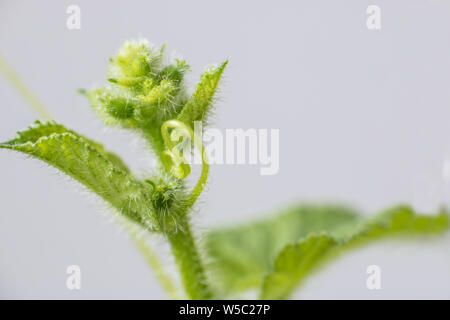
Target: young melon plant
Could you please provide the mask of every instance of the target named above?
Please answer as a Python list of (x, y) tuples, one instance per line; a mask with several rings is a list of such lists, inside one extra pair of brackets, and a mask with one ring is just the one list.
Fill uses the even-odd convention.
[[(409, 206), (398, 206), (367, 219), (347, 207), (324, 205), (298, 205), (270, 218), (230, 228), (209, 231), (199, 242), (194, 237), (191, 224), (192, 209), (207, 182), (209, 167), (202, 142), (193, 130), (194, 121), (200, 121), (206, 127), (218, 86), (228, 61), (205, 69), (192, 95), (187, 92), (184, 80), (190, 66), (183, 60), (175, 60), (168, 64), (164, 63), (164, 47), (155, 49), (145, 41), (129, 41), (124, 44), (115, 57), (110, 60), (106, 85), (84, 92), (99, 115), (108, 124), (128, 129), (146, 139), (158, 162), (158, 170), (144, 177), (135, 176), (118, 155), (108, 151), (101, 144), (54, 121), (45, 122), (37, 121), (10, 141), (0, 144), (1, 148), (19, 151), (48, 163), (79, 182), (114, 208), (129, 224), (163, 236), (169, 243), (179, 271), (184, 297), (198, 299), (241, 297), (247, 291), (256, 289), (261, 299), (286, 299), (313, 271), (343, 251), (386, 236), (441, 233), (449, 228), (449, 215), (443, 211), (433, 216), (416, 214)], [(187, 141), (192, 142), (202, 155), (202, 168), (197, 183), (191, 187), (184, 181), (191, 171), (186, 159), (186, 149), (180, 147)], [(136, 232), (131, 233), (159, 275), (165, 288), (173, 291), (173, 284), (156, 258), (140, 240)]]

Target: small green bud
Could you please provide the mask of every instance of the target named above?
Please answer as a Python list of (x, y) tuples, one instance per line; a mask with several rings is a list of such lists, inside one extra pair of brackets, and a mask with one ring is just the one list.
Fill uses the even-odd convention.
[(130, 98), (123, 96), (114, 96), (108, 95), (103, 101), (109, 114), (113, 117), (117, 119), (129, 119), (133, 117), (134, 109), (134, 105)]
[(141, 41), (136, 42), (131, 40), (130, 42), (126, 42), (119, 52), (117, 56), (113, 60), (112, 65), (118, 67), (123, 76), (128, 77), (139, 77), (146, 76), (150, 73), (151, 69), (151, 64), (155, 58), (152, 56), (152, 52), (147, 42)]
[(145, 103), (161, 105), (163, 104), (170, 103), (174, 96), (177, 88), (168, 80), (162, 80), (159, 85), (153, 88), (145, 95), (140, 96), (140, 99)]
[(171, 80), (175, 85), (180, 85), (183, 80), (184, 76), (187, 71), (189, 71), (189, 67), (184, 60), (180, 60), (176, 59), (175, 64), (171, 64), (163, 68), (159, 75), (161, 77), (159, 78)]
[(152, 204), (156, 213), (156, 218), (158, 222), (160, 230), (164, 233), (176, 232), (179, 226), (180, 217), (184, 214), (184, 207), (183, 207), (185, 195), (184, 189), (181, 181), (165, 173), (161, 172), (153, 177), (151, 185), (154, 187), (152, 187), (151, 198)]

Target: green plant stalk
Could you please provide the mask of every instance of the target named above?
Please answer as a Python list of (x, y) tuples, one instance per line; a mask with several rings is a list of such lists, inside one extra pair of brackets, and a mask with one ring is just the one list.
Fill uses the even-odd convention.
[[(213, 295), (210, 289), (191, 229), (190, 223), (187, 214), (201, 193), (207, 181), (209, 170), (209, 165), (204, 146), (202, 142), (189, 126), (177, 120), (171, 120), (164, 123), (161, 128), (161, 132), (163, 139), (169, 149), (166, 153), (170, 156), (167, 158), (163, 158), (163, 166), (169, 172), (175, 172), (182, 178), (191, 171), (185, 167), (186, 163), (184, 158), (173, 161), (177, 157), (172, 151), (176, 146), (170, 137), (169, 128), (177, 130), (187, 133), (197, 149), (201, 152), (202, 160), (202, 170), (198, 181), (191, 192), (186, 202), (185, 213), (178, 231), (167, 235), (177, 265), (179, 269), (183, 285), (188, 295), (191, 299), (210, 299)], [(180, 170), (171, 170), (175, 167)]]
[(209, 173), (209, 164), (206, 153), (205, 148), (202, 142), (199, 142), (198, 136), (194, 135), (194, 140), (196, 145), (199, 149), (201, 151), (202, 159), (202, 170), (200, 176), (200, 177), (197, 183), (194, 187), (187, 201), (187, 204), (188, 208), (191, 208), (195, 202), (202, 192), (204, 187), (206, 184)]
[(178, 267), (183, 285), (189, 298), (195, 300), (211, 299), (213, 294), (209, 286), (195, 241), (191, 231), (190, 224), (186, 217), (182, 219), (182, 224), (178, 232), (168, 234), (167, 236), (171, 245), (171, 249)]

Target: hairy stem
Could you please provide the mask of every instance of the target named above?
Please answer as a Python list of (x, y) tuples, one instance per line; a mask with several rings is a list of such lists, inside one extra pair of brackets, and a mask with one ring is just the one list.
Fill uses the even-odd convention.
[(206, 159), (206, 156), (204, 150), (202, 149), (202, 161), (203, 161), (202, 165), (202, 169), (200, 177), (197, 183), (193, 189), (187, 200), (187, 207), (190, 209), (200, 195), (204, 188), (205, 184), (206, 184), (209, 173), (209, 165)]
[(163, 154), (162, 163), (165, 169), (172, 174), (180, 179), (185, 179), (190, 172), (190, 166), (183, 157), (182, 153), (177, 149), (177, 145), (182, 137), (188, 137), (201, 152), (202, 160), (202, 171), (198, 181), (189, 195), (185, 204), (185, 214), (182, 219), (180, 228), (177, 232), (168, 234), (168, 239), (171, 245), (173, 254), (181, 274), (182, 281), (188, 296), (192, 299), (207, 299), (212, 298), (212, 292), (208, 286), (207, 281), (200, 257), (196, 247), (195, 241), (191, 232), (189, 220), (187, 214), (201, 193), (206, 183), (209, 172), (209, 166), (204, 147), (201, 140), (193, 131), (189, 126), (178, 120), (168, 120), (161, 127), (161, 134), (167, 149)]
[(188, 220), (185, 218), (182, 222), (182, 228), (177, 232), (168, 234), (168, 237), (175, 260), (180, 272), (182, 282), (187, 294), (190, 299), (198, 300), (207, 299), (211, 299), (213, 295), (211, 290), (208, 285), (207, 280), (197, 247), (190, 229)]

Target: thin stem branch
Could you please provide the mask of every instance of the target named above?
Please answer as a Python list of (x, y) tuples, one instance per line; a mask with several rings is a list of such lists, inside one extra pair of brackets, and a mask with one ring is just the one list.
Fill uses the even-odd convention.
[(182, 136), (182, 134), (175, 136), (175, 139), (172, 139), (169, 129), (179, 130), (190, 138), (193, 142), (196, 148), (201, 152), (202, 162), (202, 170), (198, 181), (191, 192), (187, 200), (187, 210), (190, 209), (202, 192), (207, 181), (209, 173), (209, 164), (204, 145), (200, 138), (197, 136), (189, 126), (178, 120), (169, 120), (164, 123), (161, 128), (161, 132), (164, 142), (169, 149), (164, 153), (169, 156), (165, 158), (162, 161), (167, 170), (179, 178), (184, 179), (190, 172), (190, 168), (186, 161), (176, 149), (178, 141), (178, 138)]
[[(203, 190), (206, 184), (209, 173), (209, 165), (206, 159), (202, 158), (203, 163), (202, 164), (202, 169), (201, 174), (197, 183), (193, 189), (187, 201), (188, 208), (191, 208)], [(202, 155), (204, 153), (203, 149), (202, 151)]]
[(181, 298), (177, 287), (170, 276), (167, 274), (156, 256), (153, 251), (149, 243), (139, 234), (141, 230), (138, 226), (134, 226), (128, 221), (124, 219), (120, 219), (125, 229), (129, 234), (131, 238), (146, 260), (149, 265), (154, 271), (158, 280), (162, 286), (171, 298), (176, 300)]
[(52, 119), (52, 117), (48, 110), (45, 107), (37, 98), (8, 64), (0, 55), (0, 70), (25, 100), (27, 100), (29, 104), (34, 110), (34, 111), (38, 113), (40, 117), (46, 120)]

